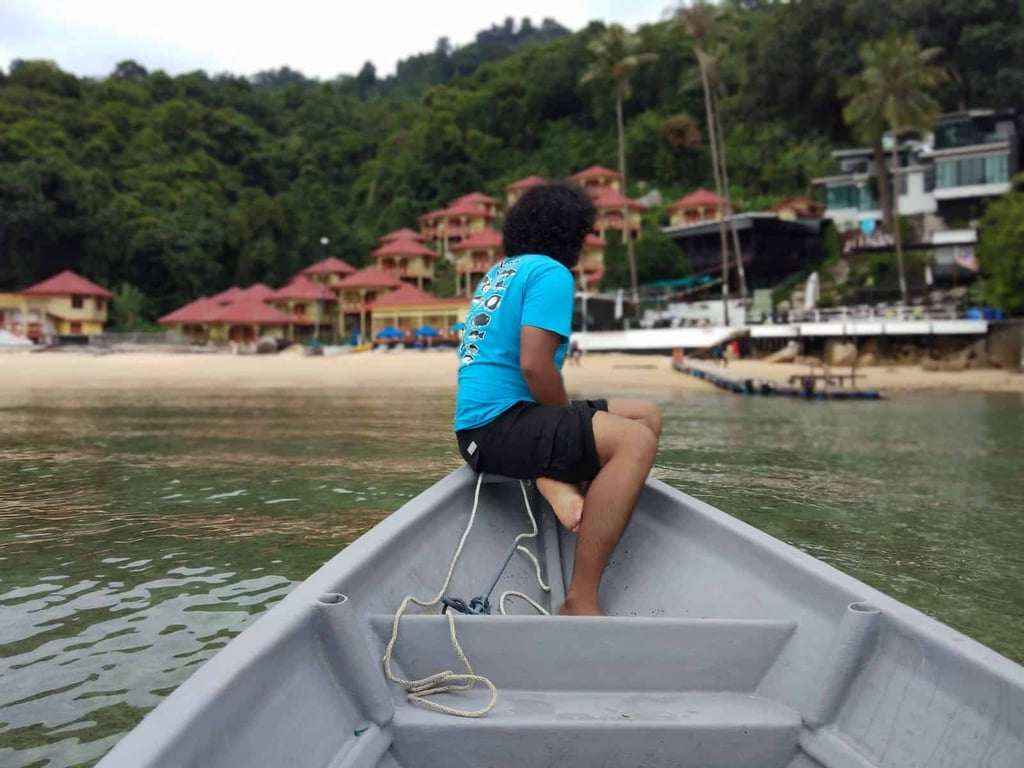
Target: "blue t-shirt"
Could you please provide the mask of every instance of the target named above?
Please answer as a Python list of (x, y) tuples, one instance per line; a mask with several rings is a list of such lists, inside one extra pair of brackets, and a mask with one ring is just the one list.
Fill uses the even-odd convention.
[(555, 366), (560, 369), (565, 358), (573, 311), (574, 283), (572, 273), (563, 265), (550, 257), (530, 254), (506, 258), (492, 268), (481, 281), (471, 301), (459, 350), (460, 363), (454, 427), (456, 431), (483, 426), (520, 401), (536, 402), (520, 369), (520, 329), (525, 325), (550, 331), (564, 337), (554, 357)]

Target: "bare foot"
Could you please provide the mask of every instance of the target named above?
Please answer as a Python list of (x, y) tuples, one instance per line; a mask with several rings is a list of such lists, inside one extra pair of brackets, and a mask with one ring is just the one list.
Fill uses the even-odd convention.
[(538, 490), (550, 505), (556, 516), (564, 527), (572, 532), (577, 532), (581, 522), (584, 501), (584, 497), (579, 488), (575, 485), (548, 478), (537, 478), (536, 483)]
[(592, 604), (586, 604), (574, 600), (570, 597), (567, 597), (566, 601), (559, 610), (559, 615), (599, 616), (603, 616), (601, 609), (596, 603)]

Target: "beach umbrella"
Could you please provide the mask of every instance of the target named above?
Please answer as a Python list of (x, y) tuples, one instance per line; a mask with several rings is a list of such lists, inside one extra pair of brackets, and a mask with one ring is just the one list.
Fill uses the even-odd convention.
[(811, 274), (806, 283), (804, 301), (804, 311), (809, 312), (815, 309), (820, 296), (820, 281), (818, 273), (816, 271)]
[(413, 335), (425, 337), (438, 337), (441, 335), (439, 331), (427, 325), (425, 325), (413, 332)]
[(391, 326), (387, 326), (382, 329), (376, 334), (376, 338), (380, 339), (393, 338), (399, 338), (404, 337), (404, 333), (398, 329)]
[(460, 323), (453, 324), (450, 328), (450, 330), (455, 331), (464, 331), (466, 327), (464, 322), (458, 322)]

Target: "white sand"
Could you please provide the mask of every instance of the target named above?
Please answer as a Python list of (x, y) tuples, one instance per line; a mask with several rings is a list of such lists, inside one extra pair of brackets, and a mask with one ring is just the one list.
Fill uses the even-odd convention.
[[(393, 387), (402, 388), (455, 388), (458, 361), (454, 352), (403, 352), (346, 354), (333, 357), (305, 357), (300, 354), (260, 355), (146, 353), (119, 353), (115, 354), (6, 352), (0, 355), (0, 392), (9, 396), (30, 391), (57, 390), (72, 398), (74, 392), (113, 389), (181, 389), (196, 388), (230, 390)], [(585, 356), (580, 367), (567, 364), (563, 372), (569, 392), (594, 395), (624, 392), (718, 391), (706, 383), (673, 371), (669, 357), (596, 353)], [(890, 393), (929, 391), (1024, 392), (1024, 374), (995, 370), (975, 370), (960, 372), (926, 372), (915, 366), (895, 368), (877, 367), (859, 369), (868, 376), (858, 384)], [(752, 377), (785, 380), (790, 374), (807, 372), (804, 366), (733, 360), (729, 368)]]

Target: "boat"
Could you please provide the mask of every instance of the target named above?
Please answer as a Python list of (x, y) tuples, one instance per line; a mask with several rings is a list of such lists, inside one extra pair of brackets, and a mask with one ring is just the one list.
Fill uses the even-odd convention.
[(686, 768), (1020, 768), (1024, 763), (1024, 668), (956, 631), (695, 498), (651, 477), (604, 574), (601, 597), (607, 617), (545, 616), (560, 607), (571, 572), (575, 536), (560, 527), (533, 487), (507, 478), (480, 476), (464, 465), (420, 494), (339, 553), (231, 642), (163, 701), (98, 764), (103, 768), (302, 766), (332, 768), (509, 768), (520, 766)]

